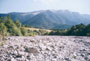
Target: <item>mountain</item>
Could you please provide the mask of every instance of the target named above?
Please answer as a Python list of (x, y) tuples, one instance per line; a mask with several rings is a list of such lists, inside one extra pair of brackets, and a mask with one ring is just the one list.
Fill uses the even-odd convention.
[(53, 29), (63, 29), (71, 27), (73, 25), (79, 24), (82, 23), (86, 25), (90, 23), (90, 15), (86, 14), (81, 14), (77, 12), (73, 12), (66, 10), (43, 10), (39, 11), (29, 12), (24, 13), (20, 12), (22, 13), (18, 12), (14, 12), (10, 13), (6, 14), (0, 14), (1, 18), (3, 16), (8, 16), (6, 15), (10, 14), (11, 17), (14, 21), (18, 19), (21, 23), (30, 25), (31, 26), (40, 28)]

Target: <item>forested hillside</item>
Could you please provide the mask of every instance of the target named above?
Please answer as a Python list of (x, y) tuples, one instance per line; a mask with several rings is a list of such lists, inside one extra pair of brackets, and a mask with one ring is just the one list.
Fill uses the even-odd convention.
[(54, 29), (50, 30), (35, 28), (30, 27), (32, 26), (27, 26), (20, 23), (18, 20), (14, 21), (11, 19), (10, 15), (9, 15), (5, 17), (0, 17), (0, 35), (9, 36), (28, 36), (41, 35), (69, 35), (82, 36), (90, 36), (90, 24), (86, 25), (82, 24), (75, 25), (70, 28), (66, 29)]
[(77, 24), (79, 25), (72, 26), (72, 27), (68, 29), (64, 29), (58, 30), (60, 29), (56, 30), (54, 30), (48, 34), (52, 35), (68, 35), (69, 37), (69, 35), (73, 36), (71, 35), (76, 36), (90, 36), (90, 24), (86, 25), (82, 24)]
[[(22, 35), (21, 31), (20, 30), (20, 23), (18, 22), (19, 23), (14, 23), (10, 17), (9, 15), (6, 17), (1, 17), (0, 20), (0, 32), (2, 36), (2, 34), (7, 35), (13, 35), (17, 36)], [(16, 20), (16, 22), (17, 22), (17, 21)]]
[[(28, 27), (20, 23), (18, 20), (14, 21), (11, 19), (10, 15), (9, 15), (5, 17), (0, 17), (0, 35), (9, 36), (28, 36), (41, 35), (47, 33), (45, 32), (49, 32), (47, 31), (42, 29), (36, 30), (30, 30), (29, 28), (31, 27)], [(29, 29), (27, 29), (27, 28), (28, 28)]]
[(77, 12), (72, 12), (68, 10), (41, 10), (41, 11), (27, 12), (13, 12), (4, 14), (0, 14), (1, 17), (6, 16), (9, 14), (14, 22), (15, 21), (18, 19), (20, 23), (21, 22), (23, 24), (24, 24), (35, 27), (46, 29), (65, 29), (69, 28), (74, 25), (76, 25), (82, 23), (86, 25), (90, 23), (90, 15), (86, 14), (81, 14)]

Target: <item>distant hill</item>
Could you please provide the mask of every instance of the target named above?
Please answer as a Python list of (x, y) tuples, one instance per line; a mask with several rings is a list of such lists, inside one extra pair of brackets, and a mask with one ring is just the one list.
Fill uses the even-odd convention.
[(12, 19), (15, 21), (17, 18), (21, 23), (25, 24), (35, 27), (49, 29), (63, 29), (71, 27), (72, 25), (81, 24), (79, 23), (88, 24), (90, 23), (90, 15), (86, 14), (81, 14), (77, 12), (71, 12), (67, 10), (42, 10), (40, 11), (30, 12), (24, 13), (20, 12), (22, 13), (18, 12), (14, 12), (6, 14), (0, 14), (1, 18), (3, 16), (9, 15), (7, 14), (10, 14)]

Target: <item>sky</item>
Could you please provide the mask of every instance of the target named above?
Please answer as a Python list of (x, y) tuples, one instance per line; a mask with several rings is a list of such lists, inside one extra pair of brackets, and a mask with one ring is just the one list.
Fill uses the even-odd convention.
[(74, 12), (78, 12), (82, 14), (90, 14), (90, 0), (0, 0), (0, 13), (4, 13), (15, 12), (29, 12), (41, 10), (68, 10)]

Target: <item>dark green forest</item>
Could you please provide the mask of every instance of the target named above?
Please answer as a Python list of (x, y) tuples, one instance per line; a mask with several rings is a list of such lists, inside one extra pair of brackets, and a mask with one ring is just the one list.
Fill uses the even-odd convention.
[[(20, 27), (20, 23), (17, 21), (14, 23), (10, 17), (9, 15), (6, 17), (0, 17), (0, 33), (1, 35), (10, 36), (8, 35), (18, 36), (22, 35), (19, 27)], [(18, 22), (18, 23), (17, 24), (17, 22)]]
[(10, 15), (9, 15), (5, 17), (0, 17), (0, 35), (7, 36), (28, 36), (41, 35), (68, 35), (66, 36), (70, 35), (81, 36), (90, 36), (90, 24), (86, 25), (82, 24), (75, 25), (68, 29), (62, 29), (60, 30), (61, 29), (55, 30), (57, 29), (50, 31), (52, 32), (47, 32), (44, 30), (35, 31), (37, 30), (34, 31), (28, 30), (27, 31), (26, 27), (30, 27), (32, 26), (27, 26), (20, 23), (18, 20), (14, 21), (11, 19)]
[(34, 31), (25, 29), (28, 27), (32, 27), (31, 26), (27, 26), (22, 24), (17, 20), (14, 22), (11, 18), (9, 14), (8, 16), (4, 17), (0, 17), (0, 35), (7, 36), (28, 36), (41, 35), (47, 34), (48, 33), (44, 30), (40, 30), (36, 31), (37, 30)]
[(60, 35), (73, 36), (90, 36), (90, 24), (86, 25), (82, 24), (77, 24), (79, 25), (75, 25), (68, 29), (57, 30), (53, 30), (53, 31), (48, 34), (50, 35)]

